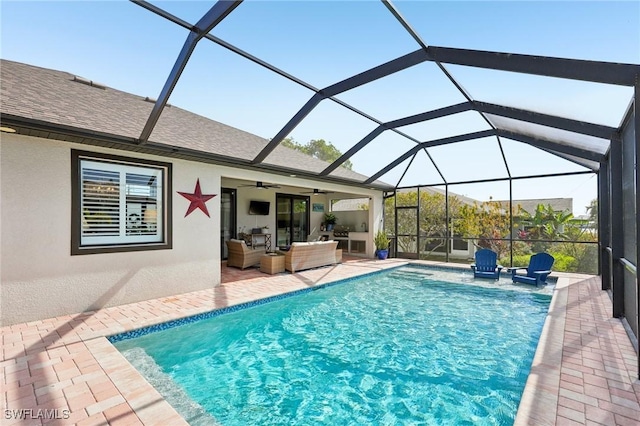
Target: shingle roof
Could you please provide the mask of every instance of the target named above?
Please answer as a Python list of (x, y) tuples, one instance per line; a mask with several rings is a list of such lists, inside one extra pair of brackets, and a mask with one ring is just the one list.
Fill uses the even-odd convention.
[[(454, 196), (460, 201), (465, 204), (469, 205), (473, 205), (481, 201), (466, 196), (449, 191), (449, 196)], [(427, 191), (440, 194), (444, 196), (446, 193), (445, 191), (439, 188), (435, 187), (421, 187), (420, 190), (423, 191)]]
[[(67, 72), (58, 71), (1, 59), (0, 112), (6, 114), (63, 126), (68, 126), (86, 131), (128, 138), (134, 140), (138, 138), (154, 106), (143, 97), (110, 88), (101, 88), (74, 81), (74, 75)], [(245, 163), (252, 160), (268, 142), (266, 139), (174, 106), (169, 106), (164, 109), (148, 143), (158, 144), (240, 160)], [(283, 146), (278, 146), (264, 163), (282, 168), (319, 173), (327, 167), (328, 163)], [(334, 174), (341, 178), (360, 182), (366, 180), (367, 176), (339, 167)]]
[[(541, 199), (514, 199), (513, 204), (516, 209), (519, 206), (528, 213), (534, 214), (538, 205), (541, 204), (545, 206), (550, 205), (555, 212), (564, 211), (573, 212), (573, 198), (543, 198)], [(462, 195), (451, 192), (448, 195), (457, 197), (462, 203), (469, 205), (479, 204), (483, 201), (478, 200)], [(420, 191), (428, 191), (444, 195), (446, 193), (439, 188), (433, 187), (421, 187)], [(498, 204), (503, 208), (508, 210), (509, 200), (491, 200), (486, 203), (493, 203)]]
[[(544, 199), (529, 199), (513, 200), (513, 206), (518, 206), (519, 205), (522, 209), (531, 214), (534, 214), (538, 205), (541, 204), (545, 206), (550, 205), (555, 212), (566, 211), (573, 212), (573, 198), (546, 198)], [(503, 206), (508, 206), (509, 202), (508, 200), (493, 200), (494, 203), (499, 203)]]

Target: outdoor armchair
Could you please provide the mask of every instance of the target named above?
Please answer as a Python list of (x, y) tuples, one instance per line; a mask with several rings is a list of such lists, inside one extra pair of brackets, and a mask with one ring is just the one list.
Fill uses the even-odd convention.
[(233, 240), (233, 239), (226, 242), (228, 249), (228, 255), (227, 266), (233, 267), (237, 267), (241, 269), (260, 264), (261, 257), (265, 254), (265, 249), (255, 249), (249, 248), (243, 240)]
[(488, 249), (480, 249), (475, 254), (475, 263), (470, 265), (474, 274), (474, 278), (482, 278), (499, 279), (500, 273), (503, 267), (503, 266), (497, 264), (497, 253)]
[[(513, 282), (528, 283), (528, 284), (541, 285), (546, 284), (547, 276), (551, 273), (551, 269), (555, 260), (554, 257), (546, 253), (538, 253), (531, 256), (528, 267), (521, 267), (507, 268), (512, 274), (512, 278)], [(516, 271), (526, 269), (526, 275), (518, 275)]]

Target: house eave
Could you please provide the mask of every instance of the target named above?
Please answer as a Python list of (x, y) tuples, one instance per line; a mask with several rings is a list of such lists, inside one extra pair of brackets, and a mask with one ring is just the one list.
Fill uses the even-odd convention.
[(14, 128), (17, 134), (48, 139), (141, 153), (185, 160), (265, 172), (286, 176), (294, 174), (298, 177), (327, 183), (328, 182), (353, 187), (385, 191), (394, 190), (393, 186), (379, 182), (365, 183), (334, 176), (323, 176), (303, 170), (283, 167), (264, 163), (252, 164), (251, 160), (225, 156), (213, 153), (160, 143), (149, 140), (146, 144), (140, 145), (138, 139), (119, 135), (98, 132), (88, 129), (64, 125), (2, 113), (0, 119), (4, 126)]

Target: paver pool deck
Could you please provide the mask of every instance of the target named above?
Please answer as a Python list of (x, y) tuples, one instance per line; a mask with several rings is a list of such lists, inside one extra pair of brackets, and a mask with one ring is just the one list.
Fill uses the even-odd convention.
[[(98, 310), (8, 326), (1, 328), (0, 382), (2, 386), (1, 425), (27, 424), (132, 425), (181, 425), (187, 423), (105, 338), (109, 335), (167, 321), (392, 267), (407, 263), (398, 259), (380, 261), (369, 259), (349, 259), (343, 264), (291, 274), (266, 275), (256, 270), (239, 270), (222, 265), (222, 285), (206, 290), (166, 297)], [(608, 293), (600, 289), (600, 278), (591, 276), (555, 273), (559, 278), (515, 423), (519, 425), (640, 425), (640, 382), (638, 378), (636, 353), (620, 320), (611, 317), (612, 306)], [(435, 261), (418, 263), (438, 265)]]

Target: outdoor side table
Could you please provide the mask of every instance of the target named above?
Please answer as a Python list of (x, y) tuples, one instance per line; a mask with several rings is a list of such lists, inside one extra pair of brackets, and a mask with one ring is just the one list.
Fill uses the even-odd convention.
[(280, 273), (285, 271), (285, 255), (277, 254), (266, 254), (261, 257), (260, 266), (260, 271), (269, 274), (273, 274)]

